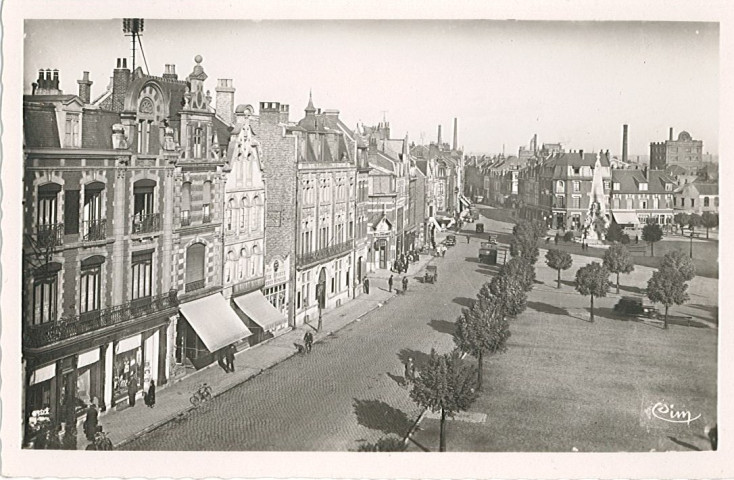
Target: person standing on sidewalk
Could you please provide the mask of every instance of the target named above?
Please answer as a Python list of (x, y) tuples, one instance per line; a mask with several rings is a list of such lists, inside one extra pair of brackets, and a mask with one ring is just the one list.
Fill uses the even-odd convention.
[(466, 236), (467, 242), (468, 245), (470, 242), (470, 238), (471, 238), (469, 234), (467, 234)]
[(218, 364), (226, 373), (230, 373), (227, 365), (225, 362), (226, 351), (225, 348), (223, 348), (217, 351), (218, 362)]
[(363, 283), (363, 287), (364, 291), (365, 294), (369, 294), (369, 281), (367, 277), (365, 276)]
[(408, 284), (408, 278), (406, 275), (402, 280), (402, 286), (403, 292), (404, 294), (407, 290)]
[(308, 353), (310, 353), (312, 348), (313, 340), (313, 334), (309, 331), (307, 331), (304, 336), (304, 341), (307, 354)]
[(236, 348), (234, 344), (231, 344), (226, 350), (226, 366), (230, 373), (233, 373), (235, 370), (234, 362), (235, 358)]
[(155, 383), (153, 379), (151, 379), (148, 391), (144, 397), (144, 402), (149, 408), (153, 408), (155, 406), (156, 396), (155, 389), (156, 391)]
[(388, 291), (391, 292), (392, 292), (393, 286), (393, 275), (390, 275), (389, 279), (388, 280)]
[(97, 400), (95, 397), (91, 402), (87, 410), (86, 418), (83, 424), (83, 428), (86, 438), (90, 441), (94, 440), (94, 436), (98, 423), (98, 411), (96, 406)]
[(127, 386), (128, 390), (129, 406), (134, 408), (136, 399), (137, 387), (137, 377), (135, 374), (131, 374)]

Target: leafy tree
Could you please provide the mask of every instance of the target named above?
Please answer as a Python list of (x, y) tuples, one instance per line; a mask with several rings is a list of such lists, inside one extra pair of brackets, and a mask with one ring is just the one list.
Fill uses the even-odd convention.
[(683, 212), (679, 212), (674, 215), (674, 222), (678, 225), (681, 230), (688, 224), (690, 216), (688, 213)]
[(566, 231), (563, 236), (564, 242), (572, 242), (574, 239), (574, 233), (571, 231)]
[(606, 239), (611, 242), (622, 242), (622, 236), (625, 234), (622, 227), (618, 223), (612, 222), (609, 226), (606, 233)]
[(695, 228), (703, 226), (703, 220), (701, 215), (694, 213), (692, 213), (689, 217), (688, 222), (689, 228), (693, 231), (695, 231)]
[(549, 249), (546, 254), (546, 264), (551, 268), (557, 270), (558, 275), (557, 280), (557, 288), (561, 289), (561, 270), (569, 269), (572, 265), (572, 258), (569, 253), (556, 249)]
[(719, 217), (717, 213), (707, 211), (702, 214), (702, 224), (706, 229), (706, 238), (709, 239), (709, 229), (717, 227), (719, 223)]
[(357, 451), (360, 452), (398, 452), (406, 450), (407, 446), (403, 440), (395, 436), (390, 435), (382, 437), (375, 443), (366, 443), (360, 444)]
[(651, 256), (654, 256), (654, 244), (662, 239), (663, 235), (662, 228), (658, 224), (654, 223), (648, 223), (643, 227), (642, 234), (642, 239), (650, 244), (651, 248)]
[(679, 272), (683, 277), (685, 281), (690, 281), (696, 276), (696, 269), (695, 264), (690, 257), (679, 250), (672, 250), (665, 254), (661, 263), (660, 268), (670, 268)]
[(513, 227), (513, 236), (510, 242), (510, 254), (514, 257), (521, 257), (526, 259), (532, 264), (536, 264), (539, 254), (539, 250), (537, 246), (537, 242), (546, 232), (545, 226), (541, 222), (525, 221), (521, 221)]
[(603, 259), (603, 265), (612, 273), (616, 273), (616, 293), (619, 293), (619, 274), (622, 273), (628, 274), (634, 271), (634, 263), (631, 254), (624, 245), (612, 245), (605, 253)]
[(483, 359), (485, 354), (491, 355), (497, 353), (503, 353), (507, 350), (506, 343), (511, 334), (509, 328), (509, 324), (504, 313), (504, 309), (499, 300), (491, 294), (489, 284), (485, 284), (478, 295), (477, 300), (471, 308), (462, 310), (462, 315), (457, 319), (454, 340), (458, 348), (462, 351), (477, 358), (478, 364), (477, 390), (481, 390), (483, 381)]
[(526, 292), (530, 292), (533, 288), (536, 276), (533, 264), (527, 259), (520, 257), (511, 258), (511, 259), (501, 267), (498, 273), (498, 276), (504, 276), (515, 277), (519, 279), (523, 288)]
[(589, 295), (591, 303), (591, 314), (590, 318), (592, 323), (594, 320), (594, 297), (605, 297), (610, 287), (609, 278), (610, 272), (601, 264), (597, 262), (593, 262), (578, 269), (576, 275), (576, 289), (583, 295)]
[(626, 245), (630, 244), (631, 240), (628, 234), (624, 233), (621, 237), (620, 241), (622, 245)]
[(492, 279), (489, 285), (490, 292), (494, 298), (502, 308), (505, 315), (510, 316), (516, 316), (522, 313), (526, 309), (527, 299), (527, 293), (522, 276), (510, 274), (506, 273), (497, 275)]
[(686, 290), (688, 286), (685, 282), (683, 275), (677, 270), (670, 268), (662, 267), (654, 272), (647, 285), (647, 296), (652, 302), (661, 303), (665, 306), (664, 323), (664, 328), (668, 329), (668, 324), (667, 320), (669, 307), (673, 305), (680, 305), (688, 301), (689, 297)]
[(421, 406), (435, 412), (440, 412), (440, 432), (439, 451), (443, 453), (446, 449), (445, 436), (445, 421), (447, 416), (453, 417), (455, 413), (468, 410), (477, 397), (476, 388), (476, 367), (466, 364), (461, 360), (459, 351), (455, 350), (448, 354), (439, 355), (433, 348), (427, 364), (419, 373), (415, 380), (410, 395), (413, 400)]

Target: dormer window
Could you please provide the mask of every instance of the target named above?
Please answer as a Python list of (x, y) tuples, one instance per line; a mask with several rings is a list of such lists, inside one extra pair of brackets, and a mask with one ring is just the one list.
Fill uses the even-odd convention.
[(617, 191), (621, 189), (621, 184), (618, 182), (614, 182), (613, 185), (614, 190)]
[(65, 140), (64, 147), (79, 148), (81, 147), (80, 134), (80, 113), (70, 113), (66, 112), (65, 131)]
[(666, 183), (665, 186), (665, 190), (668, 191), (672, 191), (673, 189), (673, 185), (670, 183)]
[(648, 189), (648, 183), (640, 183), (639, 186), (639, 190), (642, 191), (647, 191)]

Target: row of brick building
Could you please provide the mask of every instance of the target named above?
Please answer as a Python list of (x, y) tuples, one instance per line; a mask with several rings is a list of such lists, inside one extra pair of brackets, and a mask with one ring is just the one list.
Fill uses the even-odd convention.
[[(626, 158), (626, 125), (624, 135), (623, 159), (611, 157), (608, 150), (596, 153), (563, 150), (560, 144), (544, 144), (538, 148), (536, 136), (531, 142), (530, 149), (521, 147), (518, 156), (473, 157), (467, 160), (465, 190), (467, 195), (490, 204), (516, 209), (520, 218), (544, 221), (549, 228), (578, 231), (585, 223), (590, 206), (592, 180), (595, 168), (600, 168), (608, 211), (612, 220), (628, 229), (637, 230), (649, 220), (665, 225), (671, 225), (675, 214), (679, 212), (691, 213), (718, 212), (718, 184), (707, 179), (702, 180), (700, 171), (708, 167), (701, 162), (702, 141), (693, 141), (687, 132), (681, 132), (677, 141), (672, 139), (664, 143), (668, 149), (659, 153), (659, 144), (651, 143), (651, 168), (630, 162)], [(687, 148), (689, 153), (684, 162), (678, 161), (680, 151), (685, 153)], [(669, 150), (673, 156), (666, 156)]]
[(236, 343), (242, 349), (317, 318), (322, 312), (359, 296), (365, 276), (432, 240), (436, 211), (458, 208), (461, 151), (431, 145), (432, 154), (414, 156), (408, 138), (392, 139), (387, 121), (373, 127), (347, 128), (336, 110), (317, 110), (310, 97), (302, 119), (291, 122), (288, 104), (261, 101), (258, 113), (250, 104), (235, 105), (235, 90), (232, 79), (218, 79), (214, 99), (208, 90), (201, 56), (196, 57), (192, 73), (180, 80), (172, 64), (159, 77), (128, 69), (126, 59), (118, 59), (109, 87), (99, 98), (91, 98), (92, 83), (85, 71), (77, 94), (64, 94), (59, 88), (59, 71), (41, 70), (30, 95), (23, 96), (24, 157), (23, 181), (23, 305), (24, 425), (30, 437), (40, 421), (73, 422), (95, 398), (102, 410), (125, 407), (130, 395), (139, 395), (154, 380), (159, 386), (213, 362), (222, 349)]

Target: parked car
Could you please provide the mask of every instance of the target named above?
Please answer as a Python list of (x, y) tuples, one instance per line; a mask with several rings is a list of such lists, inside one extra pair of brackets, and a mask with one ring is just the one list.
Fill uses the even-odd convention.
[(490, 234), (488, 237), (488, 239), (489, 243), (493, 245), (497, 245), (497, 236), (495, 235)]
[(477, 223), (476, 226), (476, 232), (479, 233), (484, 233), (484, 224), (482, 223)]
[(622, 315), (643, 317), (650, 318), (658, 318), (659, 313), (657, 308), (655, 306), (645, 303), (642, 297), (637, 297), (623, 296), (614, 307), (614, 311)]
[(425, 272), (424, 277), (424, 282), (427, 283), (434, 283), (438, 278), (437, 266), (433, 265), (428, 265)]
[(452, 246), (456, 245), (456, 236), (454, 235), (447, 235), (446, 239), (444, 240), (444, 244), (447, 246)]

